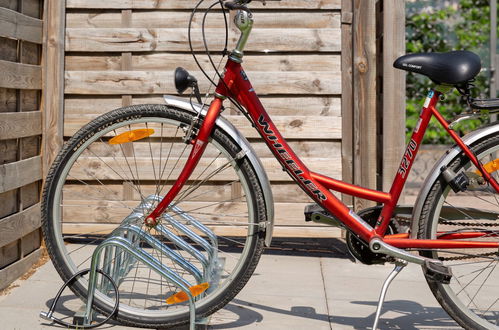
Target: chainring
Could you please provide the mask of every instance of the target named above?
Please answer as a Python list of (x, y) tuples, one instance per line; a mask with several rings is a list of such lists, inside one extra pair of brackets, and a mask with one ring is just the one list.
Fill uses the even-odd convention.
[[(382, 264), (389, 261), (389, 257), (383, 254), (375, 253), (370, 250), (368, 243), (363, 240), (357, 235), (351, 232), (347, 232), (346, 237), (346, 244), (351, 255), (357, 260), (367, 265), (378, 264)], [(374, 227), (383, 207), (377, 206), (361, 210), (358, 214), (363, 220), (373, 227)], [(387, 234), (392, 235), (404, 231), (403, 225), (399, 224), (397, 220), (392, 219), (388, 228)]]

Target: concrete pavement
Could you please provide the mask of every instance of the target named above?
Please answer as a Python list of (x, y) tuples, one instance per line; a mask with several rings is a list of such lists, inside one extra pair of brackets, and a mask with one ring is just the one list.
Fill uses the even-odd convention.
[[(366, 329), (372, 326), (379, 292), (383, 281), (392, 269), (392, 265), (368, 266), (350, 262), (340, 241), (332, 239), (318, 245), (316, 241), (305, 244), (298, 242), (278, 243), (276, 248), (270, 249), (263, 255), (253, 277), (237, 297), (223, 309), (210, 318), (208, 328), (214, 329)], [(414, 265), (408, 265), (394, 281), (388, 293), (380, 324), (381, 329), (461, 329), (440, 307), (426, 285), (420, 268)], [(27, 280), (14, 282), (15, 287), (7, 294), (0, 297), (0, 317), (2, 329), (54, 329), (58, 326), (48, 324), (38, 316), (40, 311), (46, 311), (62, 282), (50, 262), (37, 270), (33, 276)], [(82, 304), (68, 291), (62, 296), (62, 306), (58, 308), (59, 316), (69, 315)], [(119, 325), (109, 325), (102, 328), (117, 329), (130, 329)]]

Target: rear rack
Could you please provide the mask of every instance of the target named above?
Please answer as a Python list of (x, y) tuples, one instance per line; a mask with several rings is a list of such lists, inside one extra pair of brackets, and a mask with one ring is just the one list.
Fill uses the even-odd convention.
[(470, 104), (471, 108), (479, 110), (484, 110), (495, 111), (495, 112), (499, 111), (499, 98), (496, 98), (492, 99), (471, 99)]

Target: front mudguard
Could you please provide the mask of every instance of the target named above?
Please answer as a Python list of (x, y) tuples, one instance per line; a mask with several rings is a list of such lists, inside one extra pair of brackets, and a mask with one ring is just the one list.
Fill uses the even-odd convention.
[[(267, 216), (267, 222), (262, 225), (261, 230), (265, 230), (265, 245), (270, 246), (273, 232), (274, 222), (274, 205), (272, 192), (268, 178), (262, 164), (251, 145), (247, 140), (228, 120), (221, 116), (220, 115), (216, 121), (217, 127), (222, 130), (228, 135), (241, 147), (243, 152), (250, 162), (256, 173), (263, 192)], [(200, 112), (203, 116), (206, 112), (206, 108), (196, 103), (192, 103), (184, 99), (168, 95), (164, 95), (164, 99), (167, 105), (189, 111), (193, 111)]]
[[(441, 174), (441, 168), (444, 166), (448, 166), (462, 151), (460, 147), (457, 145), (450, 149), (438, 160), (425, 180), (422, 188), (419, 193), (413, 208), (411, 228), (411, 238), (417, 238), (417, 234), (419, 230), (419, 226), (421, 219), (421, 215), (424, 204), (432, 187), (436, 180), (438, 180)], [(470, 146), (474, 143), (486, 137), (491, 134), (499, 132), (499, 123), (495, 123), (484, 127), (465, 135), (462, 139), (467, 146)]]

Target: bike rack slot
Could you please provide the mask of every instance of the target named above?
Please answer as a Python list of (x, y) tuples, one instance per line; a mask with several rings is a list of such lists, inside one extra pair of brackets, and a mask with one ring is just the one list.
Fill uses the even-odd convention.
[[(97, 284), (97, 268), (102, 263), (102, 270), (119, 286), (139, 261), (187, 294), (190, 313), (190, 330), (195, 328), (195, 298), (189, 290), (192, 284), (175, 271), (163, 263), (155, 256), (163, 256), (187, 272), (199, 284), (205, 282), (211, 283), (207, 293), (217, 288), (220, 279), (221, 269), (225, 262), (224, 258), (217, 258), (217, 236), (207, 227), (193, 217), (187, 214), (177, 206), (172, 207), (173, 215), (163, 215), (159, 224), (154, 227), (154, 235), (141, 228), (146, 215), (156, 202), (160, 201), (161, 197), (157, 195), (150, 195), (126, 217), (120, 226), (113, 231), (109, 237), (99, 244), (93, 253), (88, 284), (88, 296), (83, 317), (84, 325), (89, 325), (92, 321), (92, 306), (95, 294), (102, 295), (108, 295), (114, 288), (112, 284), (103, 277)], [(200, 269), (180, 254), (180, 250), (186, 252), (199, 262)], [(187, 237), (193, 242), (200, 246), (205, 253), (199, 250), (186, 241), (183, 237)], [(173, 244), (178, 252), (160, 240), (158, 236)], [(206, 239), (186, 226), (191, 225), (202, 234), (206, 235)], [(172, 217), (177, 215), (182, 221)], [(152, 249), (155, 253), (148, 252)], [(94, 292), (98, 288), (99, 293)]]

